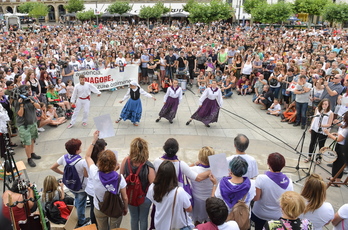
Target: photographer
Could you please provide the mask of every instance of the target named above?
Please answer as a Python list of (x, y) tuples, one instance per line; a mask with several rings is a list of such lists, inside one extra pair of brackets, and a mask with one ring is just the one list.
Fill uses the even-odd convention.
[(40, 109), (40, 105), (35, 101), (33, 97), (29, 96), (29, 86), (23, 85), (16, 90), (14, 98), (15, 99), (14, 103), (16, 116), (17, 125), (20, 139), (24, 146), (26, 154), (28, 158), (28, 164), (32, 167), (37, 167), (33, 159), (41, 159), (41, 156), (36, 155), (34, 152), (34, 144), (35, 140), (38, 136), (37, 124), (36, 109)]
[(254, 103), (257, 104), (261, 104), (263, 107), (262, 106), (261, 110), (267, 110), (272, 104), (274, 99), (274, 95), (273, 95), (272, 91), (269, 90), (269, 85), (264, 85), (262, 94), (261, 94), (255, 99)]
[(174, 79), (173, 78), (177, 64), (177, 60), (175, 54), (174, 56), (173, 52), (174, 54), (173, 49), (169, 49), (169, 55), (168, 55), (165, 57), (167, 65), (166, 63), (166, 77), (167, 75), (170, 79)]
[(61, 62), (58, 64), (62, 66), (62, 78), (64, 83), (65, 83), (66, 85), (68, 80), (72, 80), (73, 82), (74, 68), (74, 67), (67, 62), (69, 62), (69, 58), (66, 58), (66, 61), (62, 62)]

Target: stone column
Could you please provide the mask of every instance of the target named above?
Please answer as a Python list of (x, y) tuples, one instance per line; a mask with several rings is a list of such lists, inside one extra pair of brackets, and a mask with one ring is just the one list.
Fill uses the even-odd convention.
[(60, 18), (59, 13), (58, 6), (56, 3), (54, 6), (53, 4), (54, 7), (55, 17), (57, 24), (59, 21), (59, 16)]

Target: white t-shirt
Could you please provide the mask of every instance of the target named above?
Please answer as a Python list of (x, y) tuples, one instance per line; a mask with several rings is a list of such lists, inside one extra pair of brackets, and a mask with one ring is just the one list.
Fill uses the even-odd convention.
[[(188, 209), (191, 205), (190, 201), (190, 197), (183, 188), (179, 187), (176, 189), (171, 190), (168, 194), (163, 197), (161, 202), (159, 203), (153, 199), (154, 191), (154, 184), (150, 184), (147, 194), (147, 198), (151, 200), (156, 206), (155, 221), (154, 219), (156, 229), (165, 230), (169, 230), (173, 228), (179, 229), (186, 226), (194, 227), (191, 219), (187, 212), (185, 218), (185, 213), (183, 209)], [(174, 209), (173, 216), (172, 213), (173, 204), (176, 191), (177, 189), (177, 194)], [(172, 223), (172, 226), (169, 225)]]
[[(99, 171), (98, 167), (94, 164), (90, 166), (89, 171), (90, 174), (89, 175), (92, 179), (94, 187), (94, 197), (93, 201), (95, 208), (99, 210), (99, 200), (101, 203), (103, 200), (104, 195), (107, 190), (101, 182), (99, 178), (99, 174), (98, 171)], [(118, 192), (127, 186), (127, 184), (123, 176), (124, 175), (119, 174), (117, 175), (121, 176), (121, 180), (118, 188)]]
[(293, 191), (293, 186), (292, 181), (289, 177), (289, 184), (287, 188), (283, 189), (279, 186), (266, 175), (262, 174), (257, 176), (255, 183), (256, 188), (262, 189), (261, 197), (259, 201), (255, 201), (252, 211), (258, 218), (265, 220), (275, 220), (279, 219), (282, 215), (281, 210), (279, 203), (279, 199), (282, 194), (287, 191)]
[(305, 214), (300, 215), (299, 219), (300, 218), (303, 219), (307, 219), (313, 224), (314, 230), (322, 230), (323, 227), (330, 221), (334, 218), (334, 210), (331, 204), (327, 202), (324, 202), (321, 207), (320, 207), (313, 212), (308, 212)]
[(344, 139), (342, 141), (338, 142), (337, 143), (341, 145), (344, 145), (345, 143), (345, 137), (347, 136), (348, 132), (348, 128), (344, 128), (344, 129), (340, 127), (339, 126), (338, 132), (338, 136), (340, 135), (344, 137)]
[[(87, 182), (87, 178), (85, 177), (84, 179), (84, 169), (88, 170), (87, 169), (87, 164), (85, 160), (86, 159), (81, 159), (80, 161), (75, 164), (76, 172), (77, 170), (80, 179), (82, 183), (82, 189), (79, 191), (77, 192), (84, 192)], [(65, 167), (67, 163), (66, 162), (64, 156), (64, 155), (58, 159), (57, 162), (58, 165), (63, 165)], [(70, 155), (69, 153), (69, 158), (70, 158), (75, 155)], [(78, 159), (71, 163), (72, 164), (74, 164)], [(76, 192), (75, 190), (74, 192)]]
[(229, 221), (227, 222), (226, 222), (221, 225), (217, 226), (219, 230), (239, 230), (239, 227), (237, 222), (233, 221)]
[[(250, 202), (252, 201), (256, 194), (255, 180), (250, 180), (251, 184), (250, 188), (246, 197), (245, 200), (244, 200), (247, 205), (250, 206)], [(215, 197), (219, 198), (223, 200), (224, 200), (221, 194), (220, 187), (220, 183), (219, 183), (216, 189), (215, 193)], [(229, 214), (232, 210), (232, 208), (231, 210), (225, 201)], [(230, 181), (228, 182), (232, 184), (233, 185), (237, 185)]]
[[(194, 197), (201, 200), (205, 200), (204, 201), (211, 196), (213, 185), (209, 178), (206, 179), (199, 182), (195, 181), (196, 180), (191, 180), (192, 186), (192, 192)], [(210, 170), (210, 168), (205, 168), (198, 166), (193, 166), (195, 167), (191, 167), (191, 170), (196, 173), (199, 174), (204, 172)]]
[[(191, 181), (195, 180), (198, 174), (196, 172), (192, 171), (190, 167), (185, 162), (181, 161), (176, 161), (178, 162), (171, 162), (173, 163), (176, 170), (176, 174), (178, 177), (179, 171), (179, 164), (180, 162), (180, 166), (182, 174), (186, 175)], [(160, 158), (156, 158), (158, 159), (155, 159), (153, 165), (154, 163), (155, 171), (157, 172), (160, 165), (164, 160)], [(179, 183), (179, 186), (182, 187), (182, 183)]]
[[(348, 204), (344, 204), (344, 205), (340, 207), (337, 213), (338, 213), (339, 217), (343, 219), (337, 226), (334, 226), (333, 230), (339, 230), (348, 229)], [(342, 224), (343, 224), (343, 228), (342, 229)], [(343, 223), (342, 222), (343, 220)]]
[(247, 173), (243, 175), (243, 177), (254, 178), (259, 174), (258, 171), (258, 166), (256, 161), (255, 158), (250, 155), (246, 154), (242, 154), (238, 155), (233, 155), (226, 158), (227, 160), (228, 165), (229, 165), (233, 158), (237, 156), (239, 156), (246, 160), (246, 161), (248, 164), (248, 168)]

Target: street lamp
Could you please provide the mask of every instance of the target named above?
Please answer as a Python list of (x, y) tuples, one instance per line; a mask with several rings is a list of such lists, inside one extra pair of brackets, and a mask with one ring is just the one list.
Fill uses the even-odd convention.
[(238, 27), (240, 23), (239, 24), (240, 18), (241, 8), (241, 4), (242, 0), (239, 0), (239, 4), (238, 15)]

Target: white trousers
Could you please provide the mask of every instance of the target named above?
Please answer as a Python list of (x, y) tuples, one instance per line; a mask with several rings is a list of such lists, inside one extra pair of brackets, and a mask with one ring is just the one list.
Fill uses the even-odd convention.
[(74, 125), (76, 123), (76, 119), (82, 107), (84, 108), (83, 113), (83, 117), (82, 122), (87, 122), (90, 106), (90, 100), (86, 99), (80, 99), (78, 98), (75, 105), (76, 105), (76, 109), (75, 107), (71, 120), (70, 124)]

